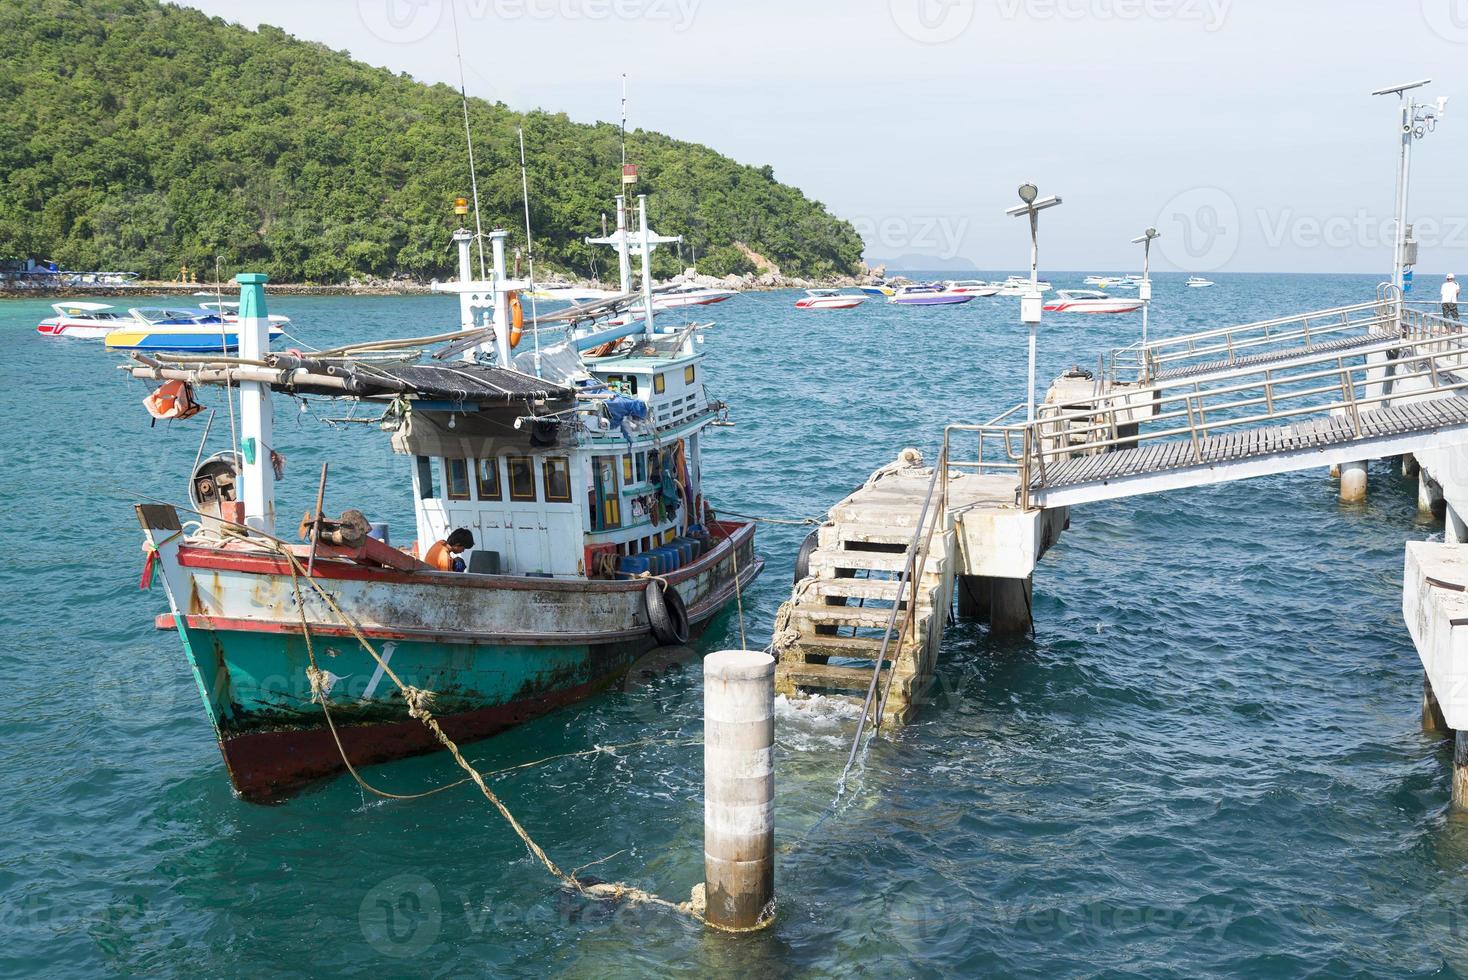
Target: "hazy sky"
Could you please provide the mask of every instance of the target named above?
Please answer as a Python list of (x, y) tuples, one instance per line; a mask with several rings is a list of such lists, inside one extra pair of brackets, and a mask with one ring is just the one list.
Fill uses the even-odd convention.
[(253, 0), (249, 5), (203, 0), (192, 5), (252, 26), (264, 22), (427, 81), (457, 83), (451, 10), (458, 14), (469, 94), (591, 121), (617, 119), (620, 73), (629, 73), (629, 123), (706, 144), (745, 163), (762, 164), (859, 227), (874, 258), (914, 253), (971, 258), (985, 269), (1028, 266), (1028, 238), (1021, 221), (1003, 216), (1025, 179), (1065, 201), (1042, 219), (1041, 260), (1046, 268), (1106, 271), (1138, 267), (1140, 248), (1127, 243), (1150, 224), (1164, 232), (1154, 254), (1158, 267), (1202, 271), (1388, 271), (1398, 137), (1396, 99), (1368, 95), (1378, 88), (1431, 76), (1423, 95), (1452, 97), (1443, 125), (1414, 146), (1412, 212), (1423, 247), (1419, 273), (1468, 272), (1468, 0), (569, 0), (443, 0)]

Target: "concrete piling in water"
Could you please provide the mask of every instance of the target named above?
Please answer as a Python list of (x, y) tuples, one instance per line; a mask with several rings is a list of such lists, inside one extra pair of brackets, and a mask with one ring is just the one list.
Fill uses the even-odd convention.
[(1403, 478), (1412, 478), (1418, 475), (1420, 467), (1414, 455), (1409, 453), (1401, 455), (1401, 470)]
[(970, 575), (957, 575), (957, 592), (958, 614), (960, 618), (975, 621), (987, 621), (990, 615), (991, 605), (991, 587), (992, 579), (986, 577)]
[(1432, 688), (1430, 678), (1424, 672), (1421, 720), (1422, 730), (1427, 733), (1449, 734), (1453, 731), (1448, 725), (1441, 707)]
[(1021, 579), (1001, 578), (990, 578), (990, 635), (1011, 636), (1021, 636), (1030, 632), (1033, 624), (1031, 608), (1032, 578)]
[(763, 927), (771, 920), (774, 906), (773, 758), (775, 658), (763, 652), (731, 650), (715, 652), (704, 659), (705, 703), (705, 918), (710, 925), (735, 932)]
[(1441, 487), (1424, 472), (1418, 472), (1418, 506), (1419, 514), (1424, 517), (1429, 515), (1438, 516), (1444, 504), (1444, 500)]
[(1365, 501), (1367, 494), (1367, 464), (1363, 462), (1342, 463), (1340, 469), (1340, 501), (1350, 503)]
[(1468, 730), (1458, 730), (1456, 733), (1451, 776), (1452, 788), (1451, 799), (1453, 809), (1468, 813)]

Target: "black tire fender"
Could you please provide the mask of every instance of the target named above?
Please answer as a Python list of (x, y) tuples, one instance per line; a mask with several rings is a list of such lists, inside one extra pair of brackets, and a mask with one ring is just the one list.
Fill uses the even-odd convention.
[(819, 545), (819, 528), (812, 530), (803, 541), (797, 554), (794, 567), (793, 583), (797, 584), (809, 575), (810, 558)]
[(676, 589), (657, 580), (651, 580), (644, 591), (644, 601), (652, 633), (661, 645), (681, 645), (686, 643), (689, 637), (689, 622), (686, 606), (680, 594)]

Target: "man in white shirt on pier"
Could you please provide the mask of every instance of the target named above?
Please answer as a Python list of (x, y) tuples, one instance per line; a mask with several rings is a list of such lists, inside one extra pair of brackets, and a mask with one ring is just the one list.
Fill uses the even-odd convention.
[(1458, 283), (1453, 273), (1448, 273), (1445, 278), (1441, 292), (1442, 312), (1443, 318), (1459, 319), (1458, 301), (1460, 292)]

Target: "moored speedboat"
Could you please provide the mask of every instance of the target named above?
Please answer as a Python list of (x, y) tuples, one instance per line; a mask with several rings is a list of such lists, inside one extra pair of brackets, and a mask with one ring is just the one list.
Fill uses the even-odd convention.
[(1112, 314), (1129, 313), (1141, 308), (1144, 304), (1139, 300), (1127, 298), (1114, 298), (1102, 291), (1090, 290), (1058, 290), (1056, 295), (1042, 307), (1047, 312), (1083, 313), (1092, 314)]
[[(697, 324), (661, 333), (650, 316), (620, 327), (564, 319), (564, 337), (550, 344), (540, 323), (518, 323), (510, 301), (531, 283), (506, 276), (503, 231), (492, 232), (493, 279), (472, 280), (469, 230), (458, 230), (460, 278), (434, 288), (459, 295), (462, 335), (423, 363), (395, 363), (387, 372), (366, 353), (335, 356), (270, 351), (262, 275), (240, 275), (242, 355), (156, 363), (139, 358), (133, 376), (177, 383), (223, 383), (240, 388), (240, 445), (198, 465), (191, 477), (194, 522), (187, 531), (176, 507), (140, 505), (149, 558), (167, 593), (170, 614), (161, 625), (178, 630), (235, 789), (248, 800), (269, 801), (340, 770), (431, 750), (439, 744), (421, 720), (426, 709), (450, 738), (462, 741), (488, 736), (604, 689), (655, 646), (687, 642), (761, 572), (752, 523), (717, 520), (702, 497), (703, 439), (726, 407), (708, 397)], [(394, 451), (410, 457), (417, 546), (399, 550), (357, 510), (330, 521), (315, 511), (300, 526), (306, 544), (288, 545), (275, 521), (274, 486), (280, 446), (271, 422), (271, 392), (361, 399), (380, 408)]]
[[(1024, 296), (1033, 288), (1028, 277), (1010, 276), (1001, 284), (997, 295), (1009, 297)], [(1050, 291), (1052, 287), (1048, 281), (1040, 280), (1035, 287), (1042, 293)]]
[[(103, 340), (109, 350), (198, 353), (235, 351), (240, 345), (238, 314), (227, 315), (216, 309), (131, 308), (129, 324), (108, 332)], [(270, 337), (276, 337), (284, 332), (279, 322), (269, 322)]]
[[(230, 325), (239, 321), (238, 312), (240, 304), (237, 302), (221, 301), (203, 302), (199, 304), (200, 309), (219, 314)], [(268, 318), (271, 325), (283, 328), (291, 322), (289, 317), (281, 314), (270, 314)]]
[(1000, 285), (985, 282), (981, 280), (952, 280), (945, 283), (945, 288), (950, 292), (970, 295), (979, 298), (996, 296), (1000, 290)]
[(868, 296), (877, 297), (889, 297), (895, 294), (896, 288), (885, 283), (876, 283), (878, 284), (863, 285), (858, 287), (862, 293)]
[(117, 312), (112, 305), (90, 302), (69, 302), (52, 304), (54, 315), (39, 322), (37, 332), (47, 336), (83, 339), (101, 339), (112, 331), (125, 326), (139, 326), (139, 322), (129, 315)]
[(956, 305), (972, 301), (975, 297), (971, 294), (951, 292), (939, 285), (931, 284), (905, 286), (888, 299), (889, 304), (915, 306)]
[(797, 309), (850, 309), (861, 305), (868, 300), (866, 296), (840, 292), (839, 290), (826, 288), (805, 289), (806, 295), (794, 303)]
[(1215, 286), (1214, 282), (1203, 277), (1193, 276), (1186, 281), (1186, 286), (1192, 288), (1205, 288)]

